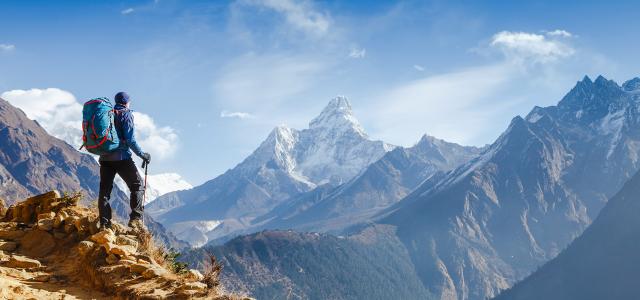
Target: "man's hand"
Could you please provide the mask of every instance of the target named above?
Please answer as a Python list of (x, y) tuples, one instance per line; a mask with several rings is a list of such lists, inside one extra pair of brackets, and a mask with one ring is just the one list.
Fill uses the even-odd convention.
[(148, 153), (143, 153), (142, 158), (143, 159), (142, 168), (146, 168), (144, 167), (149, 165), (151, 159), (151, 155)]

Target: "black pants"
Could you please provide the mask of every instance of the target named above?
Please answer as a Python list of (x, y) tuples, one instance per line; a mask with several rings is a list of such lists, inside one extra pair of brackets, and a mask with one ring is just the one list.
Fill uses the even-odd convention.
[(130, 191), (130, 204), (131, 210), (130, 219), (133, 220), (142, 218), (143, 210), (143, 204), (144, 190), (142, 179), (132, 159), (117, 161), (100, 161), (100, 186), (98, 203), (99, 211), (100, 223), (104, 225), (111, 225), (112, 211), (109, 202), (113, 186), (115, 175), (118, 174), (126, 183)]

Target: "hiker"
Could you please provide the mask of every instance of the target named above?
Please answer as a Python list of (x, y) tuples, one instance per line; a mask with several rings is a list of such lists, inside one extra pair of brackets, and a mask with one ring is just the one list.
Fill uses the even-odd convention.
[(100, 229), (111, 228), (112, 211), (109, 202), (115, 176), (117, 174), (124, 180), (130, 191), (130, 204), (131, 212), (128, 226), (134, 229), (143, 229), (144, 225), (142, 220), (143, 214), (144, 188), (142, 179), (138, 171), (132, 158), (132, 151), (143, 160), (143, 167), (150, 162), (151, 156), (149, 153), (143, 152), (134, 135), (134, 121), (132, 112), (129, 108), (130, 102), (130, 98), (128, 94), (124, 92), (120, 92), (115, 95), (114, 118), (115, 131), (119, 140), (119, 144), (115, 150), (100, 155), (99, 159), (100, 165), (100, 185), (98, 202), (100, 222)]

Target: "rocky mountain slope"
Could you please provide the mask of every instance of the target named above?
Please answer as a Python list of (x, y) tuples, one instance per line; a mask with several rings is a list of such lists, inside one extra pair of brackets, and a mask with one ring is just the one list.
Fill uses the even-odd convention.
[[(63, 141), (51, 136), (35, 121), (29, 119), (23, 112), (4, 100), (0, 99), (0, 164), (0, 197), (10, 204), (29, 195), (42, 193), (54, 189), (69, 193), (81, 192), (85, 196), (82, 204), (89, 205), (96, 202), (99, 186), (99, 165), (91, 155), (81, 153)], [(127, 220), (129, 212), (128, 195), (114, 187), (111, 203), (115, 215), (122, 220)], [(180, 249), (185, 246), (184, 242), (178, 240), (165, 230), (163, 226), (147, 216), (145, 220), (150, 228), (158, 238), (172, 247)]]
[(637, 283), (640, 276), (640, 242), (640, 218), (640, 174), (636, 174), (608, 203), (594, 222), (566, 249), (556, 257), (523, 281), (494, 299), (585, 299), (635, 299), (638, 294)]
[(219, 290), (216, 269), (204, 275), (194, 270), (186, 270), (182, 274), (167, 268), (173, 266), (152, 242), (148, 233), (128, 231), (121, 225), (114, 223), (114, 230), (98, 231), (96, 214), (86, 207), (78, 206), (79, 196), (62, 196), (56, 190), (17, 203), (7, 208), (0, 204), (0, 288), (0, 296), (5, 299), (50, 299), (54, 298), (75, 299), (157, 299), (161, 298), (184, 299), (232, 299), (232, 296), (222, 294)]
[(327, 184), (336, 185), (347, 181), (357, 174), (368, 165), (377, 160), (394, 147), (382, 142), (370, 140), (352, 113), (350, 104), (345, 97), (337, 97), (330, 102), (320, 115), (311, 121), (308, 129), (298, 130), (282, 126), (276, 127), (255, 151), (240, 164), (214, 179), (190, 190), (170, 193), (159, 198), (150, 205), (147, 210), (175, 233), (186, 238), (194, 245), (200, 245), (211, 239), (217, 238), (233, 231), (248, 227), (254, 218), (264, 214), (291, 197), (311, 190), (320, 185)]
[(588, 226), (608, 200), (639, 168), (638, 154), (640, 149), (640, 101), (635, 79), (621, 86), (600, 76), (594, 82), (586, 76), (555, 106), (534, 108), (526, 118), (517, 117), (513, 119), (508, 129), (479, 157), (449, 173), (442, 179), (426, 181), (408, 196), (383, 214), (380, 223), (396, 226), (398, 235), (408, 250), (421, 281), (441, 299), (484, 299), (495, 295), (555, 256)]
[(44, 129), (35, 122), (27, 118), (23, 112), (10, 105), (7, 101), (0, 99), (0, 163), (0, 197), (9, 203), (25, 198), (30, 195), (54, 189), (65, 191), (82, 191), (90, 199), (96, 199), (99, 180), (95, 160), (90, 156), (81, 154), (66, 143), (49, 135)]
[(316, 233), (300, 233), (292, 231), (266, 231), (236, 238), (222, 246), (196, 250), (184, 258), (191, 261), (201, 261), (205, 252), (215, 253), (224, 267), (222, 282), (233, 290), (243, 291), (258, 299), (433, 299), (422, 285), (402, 244), (395, 236), (392, 227), (378, 226), (348, 238)]

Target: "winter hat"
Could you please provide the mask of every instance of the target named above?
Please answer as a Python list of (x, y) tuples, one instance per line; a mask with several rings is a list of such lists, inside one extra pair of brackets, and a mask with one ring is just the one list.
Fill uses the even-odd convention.
[(115, 96), (115, 102), (118, 104), (125, 104), (129, 103), (130, 99), (129, 95), (125, 92), (118, 92)]

